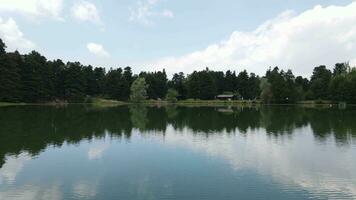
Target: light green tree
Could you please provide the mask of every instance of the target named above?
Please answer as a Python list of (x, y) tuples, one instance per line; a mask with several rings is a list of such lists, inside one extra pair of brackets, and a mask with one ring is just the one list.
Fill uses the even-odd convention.
[(266, 103), (270, 103), (270, 102), (272, 98), (271, 84), (270, 84), (266, 78), (262, 78), (260, 84), (261, 94), (260, 96), (263, 102)]
[(177, 91), (173, 89), (169, 89), (167, 92), (166, 97), (166, 101), (173, 103), (177, 102), (177, 96), (179, 95)]
[(148, 87), (146, 83), (145, 78), (138, 77), (134, 82), (133, 82), (130, 90), (131, 92), (130, 96), (130, 100), (137, 103), (142, 101), (146, 99), (147, 97), (147, 87)]

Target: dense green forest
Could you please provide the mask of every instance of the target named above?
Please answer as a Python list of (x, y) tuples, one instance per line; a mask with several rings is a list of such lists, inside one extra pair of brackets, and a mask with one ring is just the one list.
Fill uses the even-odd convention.
[(6, 46), (0, 38), (0, 102), (22, 102), (35, 103), (59, 101), (74, 102), (89, 102), (92, 96), (123, 101), (127, 101), (135, 97), (139, 99), (145, 98), (150, 99), (165, 99), (167, 94), (170, 99), (174, 98), (183, 99), (197, 99), (208, 100), (213, 99), (220, 94), (233, 94), (240, 99), (249, 100), (260, 99), (267, 103), (292, 103), (303, 100), (328, 100), (339, 102), (356, 103), (356, 69), (350, 67), (348, 63), (337, 63), (332, 71), (325, 66), (314, 67), (313, 73), (310, 79), (299, 76), (295, 77), (291, 70), (285, 71), (281, 70), (277, 67), (268, 69), (265, 75), (261, 77), (253, 73), (249, 73), (245, 70), (238, 73), (229, 70), (225, 72), (208, 70), (196, 71), (188, 75), (181, 72), (175, 74), (169, 81), (165, 71), (133, 73), (130, 67), (106, 70), (100, 67), (85, 66), (78, 62), (69, 62), (65, 63), (59, 59), (50, 61), (35, 50), (23, 56), (18, 52), (6, 52)]

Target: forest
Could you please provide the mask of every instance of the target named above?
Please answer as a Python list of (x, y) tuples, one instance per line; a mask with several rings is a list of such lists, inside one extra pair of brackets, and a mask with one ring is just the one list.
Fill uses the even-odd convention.
[(336, 63), (332, 70), (323, 65), (315, 67), (311, 77), (294, 76), (291, 70), (284, 71), (276, 67), (268, 69), (263, 77), (245, 70), (238, 72), (231, 70), (225, 72), (206, 69), (201, 71), (195, 71), (187, 75), (182, 72), (175, 73), (169, 80), (165, 70), (152, 72), (142, 72), (138, 74), (133, 74), (131, 67), (111, 69), (107, 71), (101, 67), (85, 66), (78, 62), (69, 62), (65, 63), (59, 59), (52, 61), (35, 51), (22, 55), (17, 51), (13, 52), (6, 52), (6, 45), (0, 38), (0, 102), (19, 102), (30, 103), (61, 102), (89, 102), (92, 97), (97, 97), (122, 101), (128, 101), (136, 99), (176, 99), (180, 100), (189, 99), (211, 100), (220, 94), (232, 94), (239, 99), (248, 100), (260, 100), (266, 103), (293, 103), (306, 100), (329, 100), (335, 102), (356, 103), (356, 70), (347, 63)]

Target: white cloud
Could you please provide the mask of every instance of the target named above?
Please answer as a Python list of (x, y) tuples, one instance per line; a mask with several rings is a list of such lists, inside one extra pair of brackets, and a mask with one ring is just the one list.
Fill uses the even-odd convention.
[(7, 20), (2, 20), (4, 19), (0, 18), (0, 36), (4, 41), (8, 48), (6, 49), (12, 51), (17, 49), (21, 51), (27, 51), (32, 50), (35, 48), (35, 44), (29, 40), (25, 38), (23, 33), (22, 33), (17, 25), (17, 24), (11, 17)]
[(61, 19), (60, 15), (63, 8), (63, 1), (61, 0), (1, 0), (0, 7), (0, 11), (11, 12), (13, 12), (27, 15), (37, 17), (50, 17), (56, 19)]
[[(225, 70), (231, 68), (238, 70), (246, 69), (259, 74), (263, 74), (268, 67), (277, 65), (284, 69), (292, 69), (296, 74), (305, 75), (310, 75), (314, 66), (325, 64), (331, 66), (337, 62), (352, 61), (356, 61), (356, 1), (346, 6), (332, 6), (326, 7), (318, 6), (299, 14), (289, 11), (284, 12), (275, 18), (267, 21), (251, 32), (243, 32), (237, 31), (233, 32), (229, 38), (217, 44), (213, 44), (202, 50), (190, 53), (180, 57), (168, 57), (145, 63), (142, 65), (149, 66), (165, 67), (169, 73), (179, 71), (190, 72), (194, 69), (202, 69), (206, 67), (218, 70)], [(149, 13), (147, 10), (143, 9), (142, 13)], [(145, 21), (145, 14), (141, 14), (143, 19)]]
[(157, 17), (161, 17), (171, 18), (175, 17), (173, 11), (166, 9), (162, 11), (154, 11), (154, 9), (155, 5), (160, 1), (158, 0), (147, 0), (145, 1), (141, 0), (136, 3), (136, 4), (135, 8), (130, 8), (131, 15), (130, 17), (130, 21), (136, 21), (145, 25), (149, 25), (153, 24), (151, 18), (156, 16)]
[(87, 1), (83, 0), (82, 0), (78, 2), (72, 7), (72, 13), (73, 17), (79, 21), (88, 21), (93, 23), (100, 24), (101, 22), (100, 16), (98, 10), (95, 5)]
[(93, 54), (100, 57), (109, 57), (110, 55), (104, 48), (101, 44), (93, 43), (88, 43), (87, 45), (87, 49)]

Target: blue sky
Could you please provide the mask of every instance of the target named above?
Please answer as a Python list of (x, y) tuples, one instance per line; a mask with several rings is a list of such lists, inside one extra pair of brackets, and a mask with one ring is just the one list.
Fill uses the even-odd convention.
[[(169, 72), (182, 71), (188, 73), (195, 69), (201, 69), (207, 67), (218, 70), (234, 69), (238, 71), (245, 69), (262, 74), (270, 65), (278, 65), (282, 68), (291, 68), (298, 74), (306, 75), (310, 74), (314, 65), (321, 64), (331, 65), (336, 62), (348, 61), (352, 62), (356, 61), (356, 47), (354, 47), (356, 31), (355, 14), (350, 11), (356, 11), (356, 2), (349, 0), (276, 0), (271, 1), (251, 0), (247, 1), (237, 0), (130, 0), (25, 0), (0, 0), (0, 35), (8, 45), (10, 51), (17, 49), (25, 53), (32, 49), (36, 49), (50, 59), (59, 58), (65, 61), (79, 61), (85, 64), (90, 64), (107, 68), (131, 65), (135, 71), (144, 70), (160, 70), (164, 68)], [(323, 50), (318, 54), (312, 54), (318, 49), (326, 45), (332, 45), (330, 51)], [(336, 36), (344, 38), (342, 35), (349, 37), (348, 41), (337, 42), (333, 40)], [(265, 30), (257, 31), (267, 22), (272, 20), (272, 25)], [(324, 25), (329, 22), (341, 17), (345, 18), (337, 24), (332, 23)], [(298, 30), (298, 34), (288, 31), (292, 26)], [(334, 58), (335, 49), (344, 48)], [(310, 51), (312, 55), (305, 57), (305, 51)], [(276, 38), (264, 36), (276, 33)], [(313, 41), (303, 45), (303, 41), (310, 41), (314, 37)], [(318, 38), (313, 34), (317, 30)], [(342, 29), (336, 33), (334, 29)], [(249, 56), (255, 54), (258, 58)], [(306, 61), (299, 63), (298, 59)], [(316, 29), (320, 25), (320, 31)]]

